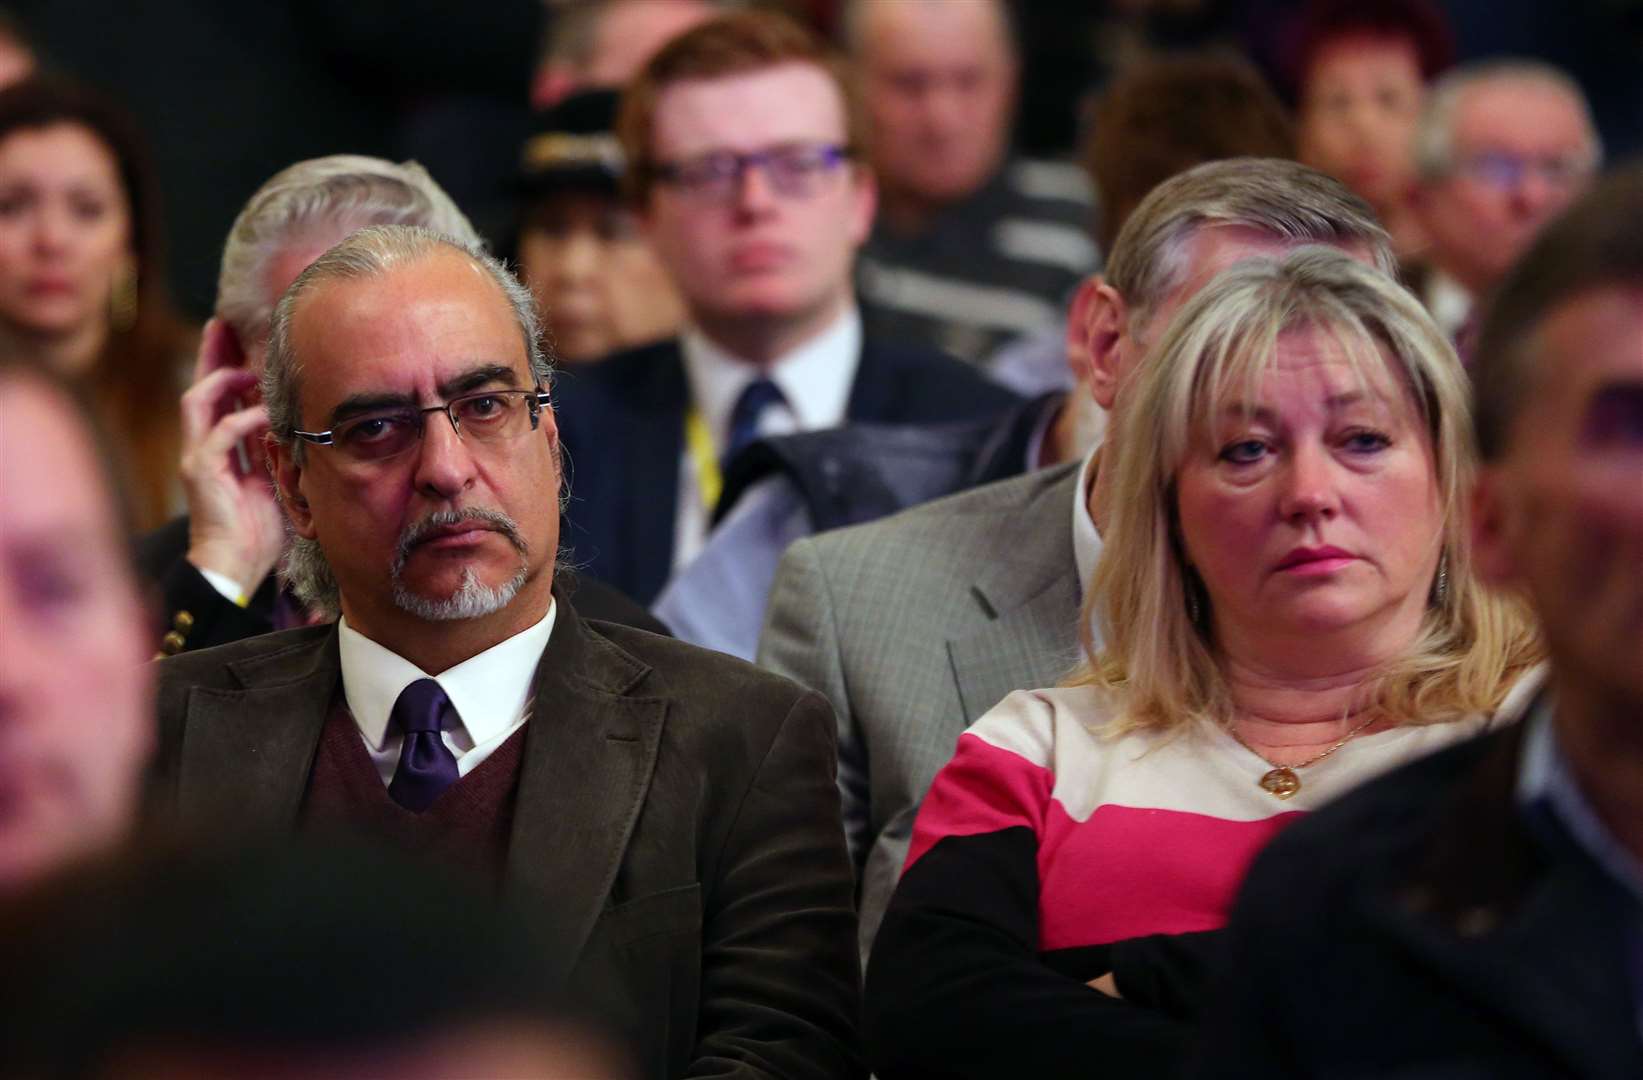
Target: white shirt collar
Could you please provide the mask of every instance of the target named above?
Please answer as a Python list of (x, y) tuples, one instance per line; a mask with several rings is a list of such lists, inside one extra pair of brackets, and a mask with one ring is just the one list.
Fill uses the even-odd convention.
[(824, 331), (774, 361), (764, 373), (759, 366), (727, 352), (693, 327), (687, 327), (681, 335), (681, 352), (692, 399), (721, 451), (728, 442), (731, 412), (744, 387), (766, 373), (785, 396), (792, 423), (784, 426), (789, 430), (806, 431), (836, 427), (845, 420), (849, 397), (860, 359), (862, 327), (859, 311), (852, 303)]
[(1426, 289), (1425, 304), (1434, 321), (1449, 340), (1454, 338), (1471, 313), (1474, 305), (1474, 298), (1459, 282), (1441, 270), (1434, 269), (1429, 275)]
[(1095, 471), (1098, 446), (1087, 453), (1079, 472), (1072, 510), (1072, 528), (1073, 546), (1081, 596), (1088, 592), (1095, 568), (1101, 554), (1103, 542), (1089, 511), (1089, 492)]
[(469, 745), (482, 745), (517, 724), (529, 707), (533, 677), (556, 620), (556, 601), (551, 601), (548, 612), (538, 623), (433, 677), (407, 660), (350, 627), (345, 617), (339, 621), (339, 647), (344, 696), (356, 723), (371, 750), (383, 751), (390, 734), (388, 725), (393, 705), (404, 688), (418, 679), (433, 678), (449, 696), (466, 731)]

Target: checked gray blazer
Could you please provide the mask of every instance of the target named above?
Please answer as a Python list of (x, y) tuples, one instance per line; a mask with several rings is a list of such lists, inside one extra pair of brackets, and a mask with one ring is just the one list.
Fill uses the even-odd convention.
[(858, 877), (861, 949), (865, 959), (904, 862), (918, 803), (965, 729), (1012, 690), (1052, 685), (1076, 662), (1079, 593), (1071, 524), (1080, 463), (1073, 462), (950, 496), (878, 521), (804, 538), (787, 549), (773, 585), (758, 653), (759, 664), (820, 692), (831, 701), (839, 721), (839, 778), (847, 834)]

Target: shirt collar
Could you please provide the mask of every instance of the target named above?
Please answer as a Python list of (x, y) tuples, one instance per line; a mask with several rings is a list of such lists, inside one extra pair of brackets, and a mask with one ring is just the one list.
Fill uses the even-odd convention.
[(449, 696), (473, 745), (481, 745), (516, 723), (528, 708), (537, 664), (550, 636), (557, 615), (555, 600), (538, 623), (433, 677), (407, 660), (350, 627), (345, 617), (339, 620), (339, 651), (345, 701), (358, 727), (372, 749), (381, 751), (386, 743), (391, 709), (405, 687), (418, 679), (433, 678)]
[(723, 349), (694, 327), (687, 327), (681, 335), (681, 352), (692, 400), (706, 422), (718, 448), (722, 450), (728, 441), (731, 411), (743, 389), (762, 375), (768, 376), (782, 392), (800, 430), (817, 430), (837, 426), (845, 420), (849, 397), (860, 360), (862, 325), (859, 312), (853, 303), (821, 333), (772, 362), (766, 370)]
[(1089, 512), (1089, 491), (1097, 467), (1098, 447), (1090, 450), (1083, 461), (1075, 490), (1072, 511), (1072, 531), (1074, 555), (1081, 595), (1087, 593), (1103, 547), (1102, 539)]
[(1555, 817), (1580, 848), (1601, 867), (1607, 875), (1628, 889), (1635, 901), (1643, 905), (1643, 865), (1617, 840), (1587, 799), (1573, 775), (1560, 748), (1553, 719), (1557, 703), (1549, 689), (1541, 694), (1524, 721), (1526, 725), (1516, 788), (1517, 803), (1525, 808), (1542, 807)]
[(1434, 269), (1429, 276), (1425, 296), (1426, 305), (1434, 320), (1447, 338), (1452, 339), (1466, 321), (1474, 306), (1474, 298), (1459, 282), (1441, 270)]

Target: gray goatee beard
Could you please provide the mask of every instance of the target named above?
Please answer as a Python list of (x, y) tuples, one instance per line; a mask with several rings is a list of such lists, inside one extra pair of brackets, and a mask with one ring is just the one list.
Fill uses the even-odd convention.
[[(528, 548), (513, 519), (500, 511), (477, 507), (438, 511), (406, 527), (399, 538), (390, 572), (393, 602), (403, 611), (427, 621), (445, 621), (475, 619), (493, 614), (509, 604), (526, 581)], [(520, 565), (512, 577), (496, 586), (487, 586), (479, 582), (472, 568), (465, 568), (458, 586), (447, 598), (432, 598), (411, 591), (404, 583), (403, 572), (411, 551), (433, 531), (465, 522), (482, 522), (507, 539), (520, 555)]]
[[(476, 618), (494, 613), (509, 604), (526, 581), (528, 548), (512, 518), (498, 511), (481, 508), (440, 511), (407, 527), (401, 534), (390, 569), (393, 601), (403, 611), (432, 622)], [(483, 522), (508, 539), (521, 556), (520, 567), (511, 579), (495, 587), (481, 585), (471, 568), (465, 569), (461, 580), (449, 598), (432, 599), (410, 591), (403, 581), (403, 570), (411, 549), (432, 530), (470, 520)], [(335, 620), (340, 613), (340, 591), (324, 553), (317, 541), (291, 536), (279, 573), (306, 610), (326, 620)]]

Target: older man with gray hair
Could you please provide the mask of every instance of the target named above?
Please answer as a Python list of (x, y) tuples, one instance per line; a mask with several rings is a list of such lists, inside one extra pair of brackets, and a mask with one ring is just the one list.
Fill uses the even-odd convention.
[[(760, 663), (827, 694), (840, 720), (840, 784), (847, 836), (858, 867), (864, 956), (899, 877), (919, 801), (965, 728), (1012, 690), (1052, 685), (1077, 659), (1079, 603), (1102, 545), (1096, 509), (1107, 472), (1096, 450), (1081, 460), (975, 489), (876, 522), (803, 539), (790, 546), (776, 574), (758, 654)], [(1389, 273), (1395, 267), (1388, 240), (1369, 207), (1338, 182), (1291, 161), (1239, 158), (1200, 165), (1161, 184), (1138, 205), (1116, 238), (1105, 276), (1088, 279), (1072, 309), (1089, 354), (1089, 389), (1101, 409), (1122, 409), (1127, 379), (1176, 309), (1222, 269), (1253, 255), (1276, 254), (1308, 242), (1333, 244)]]
[(1417, 178), (1412, 207), (1431, 244), (1428, 253), (1432, 271), (1420, 290), (1437, 323), (1458, 340), (1464, 360), (1471, 346), (1477, 301), (1490, 294), (1544, 226), (1586, 188), (1602, 160), (1602, 148), (1583, 92), (1567, 74), (1540, 61), (1505, 59), (1477, 63), (1450, 71), (1433, 86), (1416, 128), (1414, 152)]
[[(307, 620), (311, 615), (278, 588), (272, 573), (287, 537), (267, 479), (260, 442), (268, 417), (257, 392), (274, 308), (284, 290), (319, 254), (357, 229), (376, 224), (417, 224), (476, 247), (483, 243), (465, 215), (420, 165), (357, 155), (333, 155), (299, 162), (275, 174), (250, 198), (230, 229), (222, 254), (215, 316), (205, 326), (192, 385), (181, 401), (184, 436), (181, 471), (188, 512), (139, 541), (139, 560), (144, 576), (159, 586), (163, 603), (160, 651), (168, 654), (227, 642)], [(658, 628), (642, 611), (609, 590), (595, 585), (601, 615)]]
[(453, 872), (497, 885), (533, 918), (554, 960), (542, 978), (612, 1024), (644, 1076), (676, 1077), (735, 1066), (738, 1075), (821, 1079), (862, 1074), (855, 1038), (858, 984), (851, 891), (834, 782), (834, 727), (824, 698), (739, 661), (631, 628), (584, 621), (556, 581), (561, 473), (558, 435), (531, 293), (479, 247), (412, 226), (374, 226), (352, 234), (301, 272), (276, 307), (262, 385), (269, 412), (268, 449), (281, 506), (299, 543), (303, 599), (341, 612), (336, 624), (303, 627), (172, 658), (161, 664), (155, 802), (186, 825), (227, 837), (343, 828), (446, 860)]

